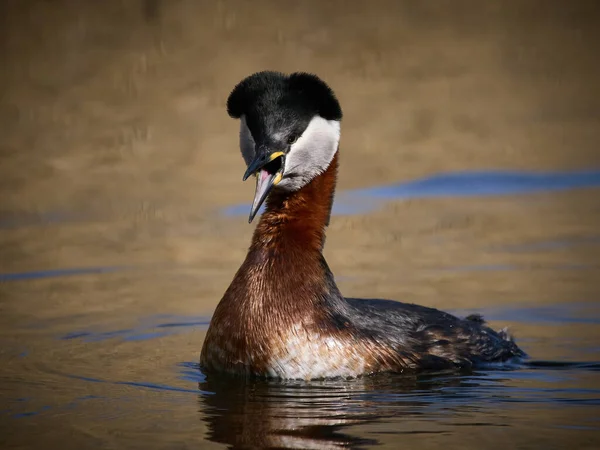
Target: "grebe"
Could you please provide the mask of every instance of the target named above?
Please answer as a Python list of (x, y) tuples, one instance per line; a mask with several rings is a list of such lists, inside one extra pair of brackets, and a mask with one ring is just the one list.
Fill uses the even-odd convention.
[(326, 228), (329, 222), (336, 180), (342, 111), (336, 96), (327, 84), (315, 75), (304, 73), (285, 74), (267, 71), (253, 74), (236, 85), (227, 101), (227, 112), (233, 118), (240, 119), (240, 149), (247, 166), (243, 179), (256, 175), (256, 189), (249, 219), (250, 223), (266, 199), (266, 208), (255, 230), (247, 256), (216, 309), (211, 321), (200, 357), (201, 368), (208, 373), (212, 372), (285, 379), (351, 378), (374, 373), (453, 369), (467, 369), (480, 364), (508, 361), (526, 356), (505, 331), (496, 332), (486, 326), (481, 316), (475, 315), (462, 319), (436, 309), (388, 300), (343, 298), (322, 253)]

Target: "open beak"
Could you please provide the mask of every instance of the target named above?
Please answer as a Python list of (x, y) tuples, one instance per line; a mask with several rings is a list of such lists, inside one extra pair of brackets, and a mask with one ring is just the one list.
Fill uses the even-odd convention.
[(280, 182), (283, 176), (285, 159), (285, 152), (277, 151), (270, 154), (259, 154), (253, 162), (249, 165), (247, 170), (244, 175), (243, 182), (251, 175), (256, 175), (256, 189), (254, 198), (249, 217), (250, 224), (261, 206), (267, 197), (272, 188)]

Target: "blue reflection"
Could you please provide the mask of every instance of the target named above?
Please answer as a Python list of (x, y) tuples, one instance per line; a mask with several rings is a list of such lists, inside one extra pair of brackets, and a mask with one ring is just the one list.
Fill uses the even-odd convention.
[(93, 267), (73, 268), (25, 272), (7, 273), (0, 273), (0, 282), (10, 281), (27, 280), (33, 279), (66, 276), (92, 274), (97, 274), (117, 272), (128, 268), (129, 267), (117, 266), (106, 266), (104, 267)]
[(600, 305), (595, 302), (566, 302), (559, 304), (529, 307), (509, 306), (489, 307), (478, 309), (456, 309), (448, 311), (453, 314), (463, 317), (473, 313), (482, 314), (485, 319), (490, 321), (505, 322), (512, 322), (545, 324), (592, 324), (596, 325), (600, 324)]
[(201, 316), (154, 315), (139, 320), (136, 326), (129, 328), (102, 331), (94, 330), (79, 330), (67, 333), (59, 338), (62, 340), (70, 340), (77, 339), (87, 342), (100, 342), (111, 339), (118, 339), (131, 342), (149, 340), (159, 338), (184, 332), (191, 329), (206, 328), (210, 322), (210, 318)]
[[(484, 171), (443, 173), (415, 180), (390, 185), (345, 191), (336, 196), (332, 213), (336, 215), (350, 215), (366, 213), (378, 208), (383, 201), (406, 199), (457, 197), (479, 197), (527, 194), (542, 192), (553, 192), (581, 188), (589, 188), (600, 187), (600, 170), (587, 170), (570, 172), (532, 172), (510, 171)], [(249, 204), (229, 206), (223, 210), (223, 214), (233, 216), (249, 214)]]

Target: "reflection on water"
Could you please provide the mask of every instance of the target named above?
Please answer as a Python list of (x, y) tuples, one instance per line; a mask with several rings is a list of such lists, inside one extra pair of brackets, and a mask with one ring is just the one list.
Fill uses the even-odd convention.
[(137, 324), (131, 328), (104, 331), (80, 330), (70, 332), (60, 337), (63, 340), (79, 339), (85, 342), (94, 342), (112, 339), (119, 339), (125, 341), (138, 341), (152, 339), (177, 333), (184, 332), (191, 327), (207, 327), (211, 318), (203, 317), (192, 317), (169, 315), (155, 315), (138, 320)]
[(478, 309), (458, 310), (460, 309), (451, 310), (452, 313), (461, 316), (466, 316), (470, 314), (483, 314), (487, 320), (502, 322), (520, 322), (532, 324), (543, 323), (551, 323), (556, 325), (560, 324), (581, 323), (595, 324), (600, 325), (600, 302), (585, 302), (579, 303), (574, 301), (569, 303), (553, 304), (529, 308), (525, 307), (517, 307), (503, 306), (489, 307)]
[[(216, 395), (203, 397), (201, 401), (209, 428), (208, 439), (230, 445), (235, 448), (305, 448), (320, 449), (353, 448), (360, 446), (378, 444), (378, 439), (354, 436), (346, 429), (351, 426), (391, 417), (401, 420), (411, 417), (422, 415), (434, 400), (435, 392), (451, 386), (461, 386), (461, 379), (422, 379), (381, 376), (351, 381), (335, 381), (311, 383), (250, 381), (233, 383), (229, 379), (200, 383), (200, 389), (211, 391)], [(410, 433), (428, 433), (423, 430), (411, 430)]]
[(5, 281), (25, 280), (42, 278), (67, 276), (76, 275), (95, 274), (110, 273), (116, 271), (124, 270), (124, 267), (84, 267), (80, 268), (75, 268), (51, 270), (45, 270), (28, 272), (10, 273), (0, 273), (0, 282)]
[[(528, 370), (524, 370), (514, 376), (514, 372), (480, 372), (469, 376), (445, 375), (441, 374), (415, 377), (384, 375), (349, 381), (332, 381), (307, 384), (300, 382), (282, 382), (213, 380), (200, 383), (200, 388), (215, 393), (199, 398), (209, 430), (208, 439), (237, 448), (300, 448), (321, 449), (354, 448), (379, 444), (382, 435), (390, 442), (400, 442), (407, 435), (422, 435), (418, 439), (426, 439), (428, 435), (452, 433), (458, 427), (485, 427), (495, 429), (512, 426), (503, 416), (512, 404), (538, 402), (569, 405), (600, 406), (600, 388), (580, 389), (573, 386), (552, 389), (544, 388), (544, 384), (564, 383), (566, 376), (552, 373), (552, 369), (560, 368), (574, 373), (600, 370), (600, 364), (533, 363)], [(353, 434), (352, 428), (374, 423), (387, 423), (385, 430), (361, 435)], [(527, 379), (535, 387), (527, 388), (515, 386), (515, 378)], [(600, 431), (600, 427), (587, 425), (588, 428)]]
[[(346, 215), (367, 213), (379, 207), (381, 201), (414, 199), (434, 197), (479, 197), (524, 194), (559, 191), (575, 189), (600, 187), (600, 170), (587, 170), (576, 172), (529, 172), (488, 171), (484, 172), (461, 172), (440, 174), (417, 180), (385, 186), (373, 187), (342, 192), (336, 196), (332, 213), (336, 215)], [(246, 215), (250, 205), (243, 204), (226, 208), (222, 211), (227, 215)]]

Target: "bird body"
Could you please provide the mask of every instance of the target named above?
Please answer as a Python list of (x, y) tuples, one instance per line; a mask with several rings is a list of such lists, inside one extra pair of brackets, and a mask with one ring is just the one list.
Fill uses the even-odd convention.
[(257, 181), (255, 197), (250, 216), (251, 221), (264, 200), (267, 207), (255, 230), (247, 256), (216, 309), (210, 324), (201, 354), (201, 367), (208, 372), (289, 379), (349, 378), (376, 373), (470, 368), (474, 365), (512, 360), (526, 356), (505, 332), (496, 332), (487, 327), (480, 315), (461, 319), (435, 309), (388, 300), (343, 298), (322, 253), (334, 195), (338, 167), (341, 109), (331, 89), (316, 76), (302, 73), (287, 75), (274, 72), (260, 72), (245, 79), (235, 87), (228, 100), (228, 113), (235, 118), (240, 118), (240, 149), (248, 167), (244, 179), (255, 173)]

